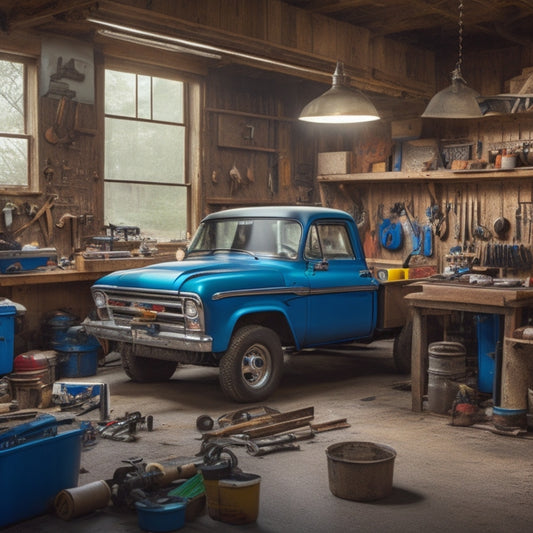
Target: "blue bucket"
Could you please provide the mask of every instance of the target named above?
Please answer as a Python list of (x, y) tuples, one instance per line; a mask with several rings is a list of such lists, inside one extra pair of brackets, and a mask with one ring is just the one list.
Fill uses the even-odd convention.
[(527, 429), (527, 409), (517, 409), (498, 407), (494, 406), (493, 409), (492, 423), (496, 426), (500, 426), (505, 429), (516, 428)]
[(57, 345), (65, 342), (69, 329), (79, 323), (79, 320), (73, 315), (67, 312), (61, 311), (56, 311), (54, 315), (47, 320), (45, 324), (44, 335), (47, 347), (55, 349)]
[(157, 506), (152, 506), (145, 502), (141, 501), (135, 503), (137, 511), (139, 528), (145, 531), (156, 532), (168, 532), (180, 529), (185, 525), (185, 516), (187, 500), (179, 498), (179, 501), (175, 501)]
[(90, 335), (84, 330), (83, 326), (74, 326), (69, 328), (63, 342), (55, 344), (55, 349), (58, 354), (58, 372), (60, 378), (71, 377), (84, 377), (93, 376), (97, 373), (98, 363), (98, 353), (100, 346), (99, 342), (94, 336)]

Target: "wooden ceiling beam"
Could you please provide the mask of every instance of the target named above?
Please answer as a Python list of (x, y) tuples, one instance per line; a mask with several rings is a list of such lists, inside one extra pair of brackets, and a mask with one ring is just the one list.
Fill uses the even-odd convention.
[(24, 7), (19, 4), (9, 12), (5, 13), (7, 30), (10, 31), (31, 28), (39, 25), (51, 20), (55, 17), (73, 12), (78, 13), (89, 7), (96, 7), (97, 3), (95, 0), (82, 0), (75, 2), (68, 0), (57, 0), (53, 2), (48, 1), (36, 4), (33, 9), (28, 6)]

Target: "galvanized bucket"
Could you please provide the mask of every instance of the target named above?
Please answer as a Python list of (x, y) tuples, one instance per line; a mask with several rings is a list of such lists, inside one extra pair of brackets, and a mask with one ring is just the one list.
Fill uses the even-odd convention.
[(463, 344), (457, 342), (445, 341), (431, 343), (428, 348), (428, 356), (429, 360), (428, 371), (428, 407), (430, 411), (441, 414), (447, 414), (452, 407), (455, 398), (457, 394), (460, 382), (464, 381), (466, 372), (466, 350)]

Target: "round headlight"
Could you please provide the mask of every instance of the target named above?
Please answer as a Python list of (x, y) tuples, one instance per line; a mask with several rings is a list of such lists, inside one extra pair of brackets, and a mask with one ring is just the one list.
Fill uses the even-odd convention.
[(100, 308), (106, 306), (106, 298), (104, 293), (100, 291), (96, 291), (93, 293), (93, 297), (96, 307)]
[(189, 299), (185, 301), (185, 307), (184, 311), (185, 315), (189, 318), (194, 318), (198, 316), (198, 311), (196, 302), (193, 300), (189, 300)]

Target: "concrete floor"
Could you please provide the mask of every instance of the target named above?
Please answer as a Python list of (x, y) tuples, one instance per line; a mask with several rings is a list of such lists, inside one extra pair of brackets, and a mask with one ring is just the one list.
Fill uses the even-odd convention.
[[(410, 392), (394, 386), (409, 378), (394, 373), (390, 342), (382, 341), (367, 347), (353, 350), (309, 352), (288, 359), (283, 384), (266, 405), (283, 412), (314, 405), (316, 423), (346, 417), (352, 427), (318, 434), (314, 439), (302, 442), (300, 450), (255, 457), (247, 454), (244, 448), (233, 448), (243, 471), (261, 475), (259, 517), (255, 524), (233, 526), (215, 521), (205, 513), (185, 526), (182, 531), (251, 531), (264, 533), (297, 532), (356, 531), (363, 533), (429, 531), (433, 532), (527, 532), (533, 528), (533, 440), (499, 435), (481, 429), (451, 426), (447, 416), (412, 412)], [(154, 385), (135, 384), (128, 380), (118, 364), (108, 363), (92, 380), (110, 383), (112, 416), (119, 417), (134, 410), (154, 417), (154, 432), (140, 431), (138, 442), (130, 443), (100, 439), (96, 445), (82, 452), (79, 485), (111, 478), (124, 459), (140, 455), (147, 463), (171, 458), (193, 458), (200, 449), (200, 434), (196, 428), (196, 418), (204, 413), (214, 418), (243, 407), (225, 400), (219, 388), (217, 370), (188, 367), (179, 370), (170, 383)], [(392, 495), (372, 503), (355, 502), (334, 497), (329, 488), (326, 449), (331, 444), (345, 441), (369, 441), (389, 445), (397, 451)], [(139, 532), (136, 513), (109, 507), (67, 522), (50, 513), (6, 528), (6, 533), (105, 532)]]

